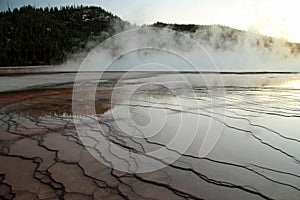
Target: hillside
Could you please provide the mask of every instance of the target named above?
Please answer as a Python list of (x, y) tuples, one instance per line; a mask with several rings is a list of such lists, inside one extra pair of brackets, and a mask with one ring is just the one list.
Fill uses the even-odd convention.
[[(42, 65), (60, 64), (75, 57), (80, 61), (86, 55), (79, 52), (87, 52), (100, 42), (114, 34), (132, 26), (128, 23), (99, 7), (79, 7), (43, 8), (35, 8), (30, 6), (26, 6), (19, 9), (10, 10), (0, 13), (0, 66), (19, 66)], [(189, 34), (202, 45), (217, 52), (232, 51), (243, 51), (248, 48), (258, 49), (257, 54), (261, 54), (261, 52), (267, 50), (275, 53), (284, 49), (283, 56), (299, 56), (300, 50), (300, 44), (287, 42), (283, 40), (250, 33), (224, 26), (218, 25), (173, 24), (158, 22), (151, 25), (145, 25), (148, 27), (168, 28), (185, 34)]]
[(87, 41), (101, 41), (116, 32), (115, 27), (117, 24), (121, 29), (127, 24), (116, 16), (98, 7), (62, 7), (61, 9), (55, 8), (34, 8), (30, 6), (26, 6), (19, 9), (15, 9), (0, 13), (0, 61), (0, 66), (39, 65), (58, 64), (64, 62), (69, 55), (86, 47)]

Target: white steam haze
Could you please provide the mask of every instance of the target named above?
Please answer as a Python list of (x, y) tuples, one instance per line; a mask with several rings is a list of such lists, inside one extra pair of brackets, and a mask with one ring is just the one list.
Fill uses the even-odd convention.
[[(239, 31), (229, 28), (217, 26), (205, 26), (197, 30), (193, 33), (181, 32), (177, 32), (166, 28), (162, 29), (156, 28), (147, 28), (135, 29), (119, 33), (100, 44), (88, 55), (84, 61), (81, 70), (85, 71), (124, 70), (154, 70), (154, 71), (167, 69), (160, 69), (160, 65), (165, 65), (177, 71), (193, 71), (197, 70), (201, 71), (246, 72), (262, 71), (277, 72), (300, 72), (300, 56), (295, 47), (288, 46), (286, 41), (276, 38), (269, 38), (255, 33)], [(62, 70), (75, 70), (77, 65), (71, 59)]]

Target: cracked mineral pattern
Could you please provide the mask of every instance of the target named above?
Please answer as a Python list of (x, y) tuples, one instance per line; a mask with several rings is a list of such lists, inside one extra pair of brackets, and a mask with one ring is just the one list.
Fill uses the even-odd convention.
[[(75, 74), (50, 74), (48, 75), (31, 75), (16, 77), (1, 77), (0, 110), (0, 199), (165, 199), (296, 199), (300, 198), (300, 125), (300, 89), (286, 87), (289, 80), (300, 80), (300, 75), (222, 75), (226, 91), (226, 96), (220, 95), (216, 107), (225, 107), (225, 112), (210, 108), (211, 98), (209, 94), (213, 90), (218, 90), (220, 86), (205, 87), (196, 81), (199, 75), (195, 74), (185, 75), (190, 77), (194, 96), (189, 95), (190, 91), (178, 82), (173, 86), (173, 90), (181, 90), (175, 95), (157, 84), (139, 87), (131, 97), (131, 102), (122, 102), (122, 97), (126, 95), (126, 89), (132, 85), (154, 82), (161, 82), (177, 75), (158, 74), (150, 77), (133, 76), (116, 85), (117, 78), (110, 74), (98, 86), (95, 97), (95, 110), (98, 122), (103, 126), (102, 131), (94, 130), (92, 125), (88, 126), (96, 135), (101, 134), (104, 139), (131, 153), (147, 155), (147, 151), (155, 150), (165, 146), (174, 154), (181, 154), (178, 159), (161, 169), (146, 173), (123, 172), (115, 169), (112, 163), (108, 164), (111, 157), (122, 159), (112, 151), (107, 154), (98, 153), (107, 163), (100, 162), (90, 153), (106, 141), (99, 141), (91, 135), (79, 136), (75, 127), (72, 110), (72, 86)], [(169, 136), (173, 134), (172, 126), (178, 126), (177, 120), (179, 115), (189, 119), (184, 123), (192, 123), (196, 119), (200, 120), (199, 135), (211, 120), (223, 126), (218, 140), (211, 152), (205, 157), (198, 156), (201, 137), (197, 138), (185, 152), (178, 151), (175, 146), (168, 146)], [(118, 114), (125, 108), (130, 110), (132, 120), (141, 126), (147, 125), (150, 120), (147, 110), (162, 111), (169, 117), (165, 126), (158, 135), (147, 137), (133, 137), (117, 126), (112, 114), (112, 110), (119, 110)], [(116, 120), (129, 124), (128, 119), (120, 117)], [(163, 163), (166, 161), (152, 157), (153, 161)], [(84, 145), (83, 140), (90, 140), (92, 145)], [(177, 98), (181, 98), (184, 105), (178, 105)], [(111, 99), (112, 90), (117, 94), (115, 99)], [(129, 164), (125, 159), (119, 162)], [(192, 103), (197, 102), (197, 109)]]

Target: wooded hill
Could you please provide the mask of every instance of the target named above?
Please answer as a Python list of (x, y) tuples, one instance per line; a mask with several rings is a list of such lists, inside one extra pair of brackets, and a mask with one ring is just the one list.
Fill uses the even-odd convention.
[(65, 61), (67, 56), (85, 47), (88, 40), (101, 41), (108, 37), (116, 32), (116, 25), (121, 29), (127, 24), (120, 18), (98, 7), (77, 7), (47, 8), (34, 8), (30, 6), (26, 6), (19, 9), (10, 10), (0, 13), (0, 66), (13, 66), (58, 64)]

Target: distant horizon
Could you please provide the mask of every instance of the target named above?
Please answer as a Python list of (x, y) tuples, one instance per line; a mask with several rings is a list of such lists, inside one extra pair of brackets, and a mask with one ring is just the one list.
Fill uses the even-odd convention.
[(100, 7), (112, 13), (133, 24), (139, 25), (152, 24), (159, 21), (164, 23), (185, 24), (210, 25), (221, 25), (231, 27), (240, 30), (253, 32), (272, 37), (284, 39), (290, 42), (300, 42), (300, 30), (297, 26), (300, 14), (297, 10), (300, 6), (300, 2), (295, 0), (287, 0), (283, 3), (275, 0), (250, 0), (246, 1), (230, 0), (205, 0), (201, 1), (193, 0), (182, 1), (178, 0), (167, 0), (163, 1), (153, 0), (150, 2), (146, 0), (131, 0), (126, 2), (119, 0), (100, 0), (88, 0), (84, 2), (77, 0), (54, 0), (50, 1), (26, 0), (22, 1), (18, 0), (12, 0), (8, 1), (2, 0), (0, 3), (0, 11), (17, 8), (28, 5), (38, 8), (51, 7), (72, 6), (95, 6)]

